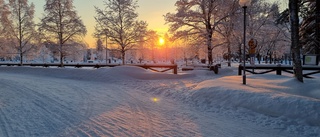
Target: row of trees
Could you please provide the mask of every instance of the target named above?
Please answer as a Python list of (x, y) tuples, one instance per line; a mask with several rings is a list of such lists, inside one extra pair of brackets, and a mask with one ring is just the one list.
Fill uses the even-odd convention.
[[(30, 6), (27, 0), (21, 1), (23, 0), (10, 0), (8, 4), (5, 0), (0, 0), (1, 14), (1, 37), (0, 35), (1, 41), (1, 49), (7, 51), (13, 51), (8, 49), (15, 49), (18, 53), (20, 56), (21, 62), (20, 62), (22, 65), (23, 56), (25, 53), (32, 49), (34, 40), (34, 36), (36, 36), (35, 23), (33, 22), (34, 14), (34, 6), (32, 3)], [(11, 45), (9, 46), (4, 46), (6, 45)]]
[[(53, 55), (59, 54), (61, 67), (62, 66), (66, 56), (70, 55), (70, 51), (79, 49), (78, 45), (82, 46), (81, 42), (81, 38), (86, 35), (87, 30), (77, 13), (73, 4), (73, 0), (46, 0), (46, 4), (44, 6), (44, 12), (43, 16), (37, 25), (34, 21), (34, 4), (27, 1), (29, 0), (0, 0), (1, 14), (1, 41), (0, 45), (4, 55), (14, 55), (18, 54), (21, 66), (25, 57), (32, 52), (40, 52), (44, 53), (43, 46), (49, 50), (51, 50)], [(105, 37), (106, 42), (108, 39), (112, 45), (117, 45), (124, 63), (125, 63), (125, 54), (128, 50), (132, 50), (139, 43), (147, 41), (147, 33), (151, 34), (153, 32), (147, 32), (147, 22), (137, 20), (138, 14), (136, 13), (137, 1), (131, 0), (106, 0), (104, 3), (106, 7), (105, 9), (100, 9), (96, 6), (96, 14), (95, 18), (97, 22), (95, 36), (99, 38)]]
[[(237, 0), (180, 0), (176, 2), (176, 13), (169, 13), (165, 15), (165, 19), (170, 26), (170, 32), (174, 34), (173, 36), (178, 39), (190, 37), (196, 38), (199, 41), (197, 45), (206, 45), (209, 64), (213, 64), (213, 57), (214, 49), (223, 48), (227, 50), (227, 55), (230, 61), (231, 56), (234, 55), (241, 58), (241, 50), (243, 26), (243, 16), (242, 9)], [(272, 4), (267, 2), (254, 0), (248, 10), (249, 25), (247, 24), (249, 38), (253, 38), (260, 42), (259, 43), (257, 50), (259, 54), (270, 54), (274, 51), (277, 51), (275, 46), (279, 44), (276, 43), (286, 44), (284, 42), (286, 41), (281, 32), (286, 32), (280, 30), (279, 26), (274, 23), (274, 21), (279, 13), (279, 8), (277, 3)]]
[[(224, 53), (230, 62), (231, 57), (241, 59), (242, 43), (243, 13), (238, 0), (176, 0), (176, 13), (167, 13), (164, 17), (166, 22), (170, 27), (169, 31), (171, 35), (166, 35), (166, 43), (176, 47), (188, 49), (191, 52), (183, 52), (202, 59), (203, 57), (200, 52), (205, 51), (210, 64), (214, 63), (213, 56), (218, 53)], [(75, 9), (72, 0), (46, 0), (44, 7), (44, 13), (39, 24), (34, 23), (34, 5), (28, 3), (28, 0), (0, 0), (1, 26), (0, 44), (2, 51), (16, 51), (20, 56), (21, 65), (26, 53), (34, 49), (37, 44), (48, 45), (56, 45), (56, 50), (60, 57), (60, 62), (63, 66), (64, 57), (68, 54), (67, 49), (72, 49), (73, 44), (86, 34), (86, 28), (82, 22)], [(289, 9), (280, 13), (278, 3), (273, 3), (263, 0), (252, 0), (251, 6), (248, 9), (248, 36), (258, 41), (257, 53), (261, 56), (280, 56), (285, 53), (294, 55), (295, 74), (301, 75), (300, 48), (305, 53), (319, 53), (319, 31), (313, 31), (313, 26), (319, 27), (319, 6), (319, 2), (308, 0), (289, 0)], [(120, 52), (124, 64), (125, 62), (126, 52), (130, 50), (153, 49), (156, 42), (159, 36), (155, 31), (147, 30), (147, 22), (139, 20), (136, 12), (137, 4), (137, 0), (104, 0), (105, 9), (100, 9), (95, 6), (96, 13), (95, 19), (96, 23), (94, 36), (100, 39), (104, 39), (106, 44), (116, 45), (116, 49)], [(299, 17), (303, 19), (299, 25)], [(303, 42), (305, 46), (301, 46), (300, 42)], [(102, 41), (100, 41), (100, 49), (101, 50)], [(303, 81), (301, 77), (299, 81)]]
[(1, 22), (0, 27), (1, 35), (0, 37), (1, 41), (0, 45), (3, 53), (10, 54), (19, 54), (19, 59), (22, 66), (24, 58), (30, 50), (38, 50), (38, 52), (41, 52), (39, 45), (55, 45), (59, 47), (54, 49), (59, 53), (61, 66), (63, 66), (63, 62), (64, 58), (67, 54), (67, 49), (73, 46), (76, 41), (79, 41), (80, 37), (85, 35), (87, 31), (82, 21), (78, 15), (73, 5), (73, 0), (46, 0), (46, 4), (44, 6), (44, 13), (39, 24), (34, 23), (34, 17), (35, 7), (33, 3), (29, 3), (28, 0), (0, 0), (0, 6)]
[[(319, 2), (314, 0), (289, 0), (288, 9), (281, 13), (280, 14), (278, 3), (269, 3), (268, 1), (260, 0), (252, 0), (251, 4), (248, 8), (248, 16), (249, 23), (247, 25), (248, 31), (246, 35), (258, 41), (257, 54), (261, 56), (270, 56), (283, 55), (284, 53), (291, 54), (293, 58), (295, 75), (299, 81), (303, 82), (302, 74), (301, 59), (300, 54), (311, 54), (309, 53), (319, 54)], [(227, 50), (227, 54), (229, 61), (231, 55), (237, 55), (241, 58), (242, 31), (243, 27), (241, 23), (243, 19), (241, 15), (243, 14), (237, 0), (178, 0), (175, 4), (177, 8), (175, 13), (169, 13), (165, 15), (165, 20), (170, 26), (170, 31), (175, 39), (195, 38), (202, 43), (198, 43), (198, 45), (206, 45), (209, 64), (213, 63), (212, 55), (213, 55), (215, 49), (221, 48)], [(299, 18), (303, 19), (300, 24)], [(246, 49), (248, 52), (248, 48), (246, 45)]]
[[(138, 21), (138, 15), (136, 11), (137, 5), (137, 0), (105, 0), (104, 3), (106, 7), (104, 9), (100, 9), (97, 7), (95, 7), (97, 15), (95, 19), (97, 23), (96, 28), (95, 26), (96, 31), (94, 35), (98, 38), (105, 37), (105, 40), (110, 40), (110, 43), (117, 45), (117, 49), (121, 52), (121, 56), (123, 64), (125, 64), (125, 55), (128, 50), (132, 50), (146, 40), (147, 28), (147, 23), (144, 21)], [(108, 44), (108, 42), (105, 43)]]
[[(169, 13), (164, 16), (166, 21), (170, 26), (170, 37), (166, 38), (166, 47), (170, 42), (171, 49), (181, 46), (190, 51), (183, 53), (194, 54), (188, 56), (195, 57), (207, 58), (202, 56), (200, 52), (207, 51), (206, 53), (209, 64), (213, 64), (213, 56), (218, 52), (222, 52), (227, 55), (229, 60), (233, 57), (237, 58), (241, 57), (242, 31), (242, 12), (237, 0), (178, 0), (175, 5), (177, 6), (176, 13)], [(145, 49), (142, 46), (153, 49), (155, 46), (154, 42), (156, 37), (152, 31), (145, 30), (147, 25), (145, 22), (136, 20), (138, 15), (134, 12), (137, 6), (136, 1), (128, 0), (109, 0), (105, 2), (106, 8), (103, 10), (96, 8), (97, 15), (95, 18), (97, 22), (95, 37), (102, 39), (109, 40), (109, 44), (115, 44), (119, 46), (119, 50), (122, 54), (124, 60), (126, 51), (130, 50)], [(278, 3), (271, 4), (267, 2), (254, 0), (249, 10), (250, 25), (248, 24), (250, 38), (254, 38), (259, 41), (258, 54), (265, 55), (279, 54), (279, 56), (288, 50), (289, 46), (288, 31), (282, 26), (275, 23), (279, 13)], [(223, 51), (227, 48), (227, 52)]]
[[(231, 56), (241, 56), (241, 19), (241, 9), (237, 1), (231, 0), (224, 1), (222, 0), (211, 0), (207, 1), (201, 0), (193, 0), (191, 1), (176, 1), (177, 13), (169, 13), (165, 16), (166, 22), (171, 25), (172, 38), (166, 38), (168, 46), (168, 39), (175, 40), (170, 44), (179, 44), (191, 50), (196, 50), (194, 53), (190, 52), (191, 56), (200, 56), (199, 49), (203, 49), (203, 47), (207, 47), (209, 64), (213, 63), (213, 49), (219, 47), (227, 47), (229, 60)], [(9, 16), (16, 16), (11, 20), (22, 24), (20, 25), (29, 27), (30, 28), (16, 26), (15, 31), (11, 30), (3, 30), (8, 33), (17, 35), (9, 38), (11, 42), (14, 38), (18, 38), (15, 47), (20, 54), (20, 61), (23, 62), (23, 55), (34, 47), (36, 42), (49, 43), (54, 44), (58, 46), (57, 51), (60, 55), (60, 61), (63, 66), (63, 59), (67, 54), (66, 48), (70, 48), (70, 44), (77, 40), (78, 36), (83, 36), (86, 32), (85, 27), (75, 11), (71, 0), (47, 0), (45, 7), (45, 13), (40, 24), (33, 24), (34, 7), (32, 3), (30, 7), (27, 0), (16, 0), (15, 3), (11, 0), (9, 5), (2, 1), (3, 9), (2, 14)], [(135, 12), (137, 7), (137, 1), (131, 0), (106, 0), (105, 3), (106, 8), (102, 9), (96, 8), (96, 14), (95, 18), (97, 22), (95, 36), (106, 40), (106, 44), (110, 43), (117, 46), (122, 55), (122, 59), (125, 60), (125, 54), (128, 50), (141, 49), (140, 45), (153, 45), (146, 48), (154, 48), (157, 37), (153, 31), (148, 31), (146, 22), (137, 20), (138, 14)], [(276, 4), (271, 4), (261, 1), (253, 1), (252, 7), (249, 12), (250, 16), (249, 32), (251, 37), (259, 40), (259, 46), (258, 51), (262, 54), (270, 54), (274, 51), (279, 51), (276, 43), (286, 40), (280, 34), (285, 34), (280, 31), (277, 26), (273, 24), (275, 16), (278, 12), (278, 8)], [(14, 6), (21, 11), (13, 15), (13, 9), (7, 9), (8, 6), (18, 5), (27, 7), (23, 9), (18, 6)], [(7, 26), (13, 22), (1, 20), (3, 28), (13, 28)], [(28, 19), (24, 19), (18, 17), (21, 12), (25, 12)], [(23, 33), (20, 38), (16, 37), (21, 35), (19, 35), (14, 31)], [(23, 23), (18, 19), (32, 23)], [(9, 35), (2, 35), (7, 38)]]
[[(289, 8), (282, 12), (280, 16), (277, 21), (278, 24), (290, 24), (291, 36), (291, 47), (293, 56), (295, 75), (299, 81), (303, 82), (303, 76), (301, 63), (300, 59), (301, 59), (300, 55), (302, 51), (303, 54), (313, 54), (320, 55), (320, 2), (315, 0), (289, 0)], [(299, 20), (302, 19), (302, 21)]]

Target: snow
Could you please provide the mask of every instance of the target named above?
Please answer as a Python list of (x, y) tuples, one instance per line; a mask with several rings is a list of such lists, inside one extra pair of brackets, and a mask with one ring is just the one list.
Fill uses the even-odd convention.
[(211, 71), (196, 69), (192, 71), (181, 72), (177, 75), (169, 73), (160, 73), (133, 66), (122, 66), (111, 68), (89, 69), (65, 68), (17, 67), (0, 67), (0, 137), (33, 136), (63, 136), (98, 137), (103, 136), (114, 137), (119, 136), (123, 137), (128, 136), (181, 136), (185, 137), (204, 136), (226, 137), (239, 136), (251, 137), (288, 136), (292, 137), (299, 136), (320, 136), (320, 74), (314, 75), (315, 79), (305, 79), (304, 83), (297, 82), (291, 75), (276, 75), (272, 73), (260, 75), (247, 74), (247, 85), (242, 85), (242, 76), (237, 75), (237, 64), (232, 67), (224, 66), (219, 70), (219, 74), (215, 74)]

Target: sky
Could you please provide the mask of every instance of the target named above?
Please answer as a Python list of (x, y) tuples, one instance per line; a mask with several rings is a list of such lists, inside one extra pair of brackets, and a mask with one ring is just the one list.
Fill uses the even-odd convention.
[[(165, 25), (165, 23), (163, 15), (164, 15), (169, 12), (173, 12), (175, 9), (174, 5), (175, 1), (176, 0), (138, 0), (138, 6), (137, 11), (139, 15), (138, 19), (140, 20), (147, 21), (148, 25), (148, 28), (154, 30), (158, 31), (160, 35), (164, 34), (167, 30), (167, 25)], [(95, 22), (94, 17), (96, 15), (94, 6), (96, 6), (102, 9), (105, 7), (104, 4), (103, 0), (74, 0), (74, 6), (84, 23), (87, 28), (87, 34), (85, 38), (84, 39), (87, 44), (91, 47), (95, 47), (96, 40), (92, 35), (94, 31)], [(42, 18), (43, 8), (45, 4), (45, 0), (29, 0), (29, 2), (33, 2), (35, 5), (36, 9), (36, 21), (39, 21), (39, 18)]]
[[(146, 21), (148, 24), (148, 29), (157, 30), (158, 34), (162, 35), (166, 33), (168, 29), (168, 25), (165, 25), (164, 17), (163, 17), (166, 13), (171, 12), (171, 13), (175, 11), (175, 7), (174, 5), (176, 1), (177, 0), (138, 0), (138, 6), (137, 11), (139, 15), (138, 19), (141, 20)], [(94, 31), (95, 21), (94, 16), (96, 15), (94, 6), (96, 6), (103, 10), (104, 6), (105, 8), (103, 0), (74, 0), (74, 4), (75, 8), (78, 12), (79, 17), (80, 16), (84, 23), (87, 28), (87, 34), (84, 39), (85, 42), (91, 47), (95, 47), (96, 40), (92, 35)], [(33, 2), (35, 5), (36, 9), (36, 21), (40, 21), (38, 20), (42, 17), (43, 9), (43, 8), (45, 4), (45, 0), (29, 0), (29, 2)], [(277, 0), (266, 0), (271, 2)]]

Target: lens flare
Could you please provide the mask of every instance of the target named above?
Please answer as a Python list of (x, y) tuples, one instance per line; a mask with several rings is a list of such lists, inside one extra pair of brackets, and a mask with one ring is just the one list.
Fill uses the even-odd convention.
[(153, 98), (152, 99), (153, 102), (158, 102), (159, 100), (159, 99), (155, 97)]

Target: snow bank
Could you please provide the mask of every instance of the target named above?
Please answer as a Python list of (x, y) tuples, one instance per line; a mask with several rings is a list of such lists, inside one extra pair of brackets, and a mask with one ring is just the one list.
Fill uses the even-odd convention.
[(172, 73), (168, 74), (167, 73), (155, 72), (138, 67), (132, 66), (121, 66), (119, 67), (111, 68), (110, 73), (115, 73), (113, 74), (128, 76), (132, 78), (144, 80), (151, 80), (168, 79), (179, 79), (191, 77), (192, 77), (196, 76), (192, 74), (182, 73), (176, 75)]
[(64, 68), (53, 68), (31, 67), (0, 67), (1, 72), (14, 73), (19, 73), (28, 75), (45, 76), (59, 78), (74, 79), (79, 80), (102, 81), (125, 80), (135, 79), (146, 80), (172, 79), (179, 79), (191, 77), (192, 77), (196, 76), (192, 74), (181, 73), (177, 75), (170, 73), (172, 74), (153, 72), (139, 67), (131, 66), (117, 66), (119, 67), (105, 68), (94, 69)]
[[(112, 68), (88, 69), (64, 68), (48, 68), (26, 67), (0, 67), (0, 73), (20, 73), (24, 75), (43, 76), (54, 78), (71, 79), (88, 81), (107, 82), (111, 84), (115, 81), (123, 82), (127, 81), (133, 85), (125, 85), (132, 89), (138, 89), (144, 92), (150, 93), (161, 98), (161, 95), (179, 100), (183, 100), (188, 105), (195, 105), (206, 110), (220, 113), (218, 114), (234, 113), (238, 110), (242, 112), (247, 113), (236, 117), (242, 117), (246, 115), (251, 115), (258, 118), (261, 114), (267, 117), (256, 119), (255, 123), (260, 123), (266, 121), (266, 126), (272, 118), (277, 118), (288, 123), (274, 122), (272, 124), (283, 124), (285, 129), (293, 125), (292, 131), (298, 129), (301, 124), (303, 128), (311, 126), (320, 127), (320, 91), (319, 87), (320, 77), (318, 74), (315, 79), (305, 79), (305, 83), (298, 82), (290, 76), (279, 76), (274, 74), (252, 75), (247, 75), (247, 85), (242, 85), (242, 77), (236, 75), (238, 69), (234, 68), (223, 68), (219, 70), (219, 74), (215, 75), (212, 71), (202, 70), (196, 70), (178, 74), (178, 75), (154, 72), (142, 68), (131, 66), (120, 66)], [(309, 132), (317, 137), (319, 129), (314, 130)]]
[(213, 80), (206, 80), (197, 85), (193, 90), (192, 94), (188, 97), (190, 101), (195, 103), (196, 105), (204, 107), (205, 105), (209, 109), (216, 109), (211, 107), (212, 106), (226, 107), (226, 106), (246, 109), (266, 115), (276, 117), (288, 118), (299, 123), (305, 123), (311, 126), (320, 126), (320, 102), (319, 97), (320, 90), (318, 87), (320, 80), (305, 80), (305, 83), (300, 83), (291, 77), (279, 76), (272, 74), (267, 74), (263, 75), (252, 75), (247, 78), (247, 85), (242, 85), (242, 76), (229, 76)]

